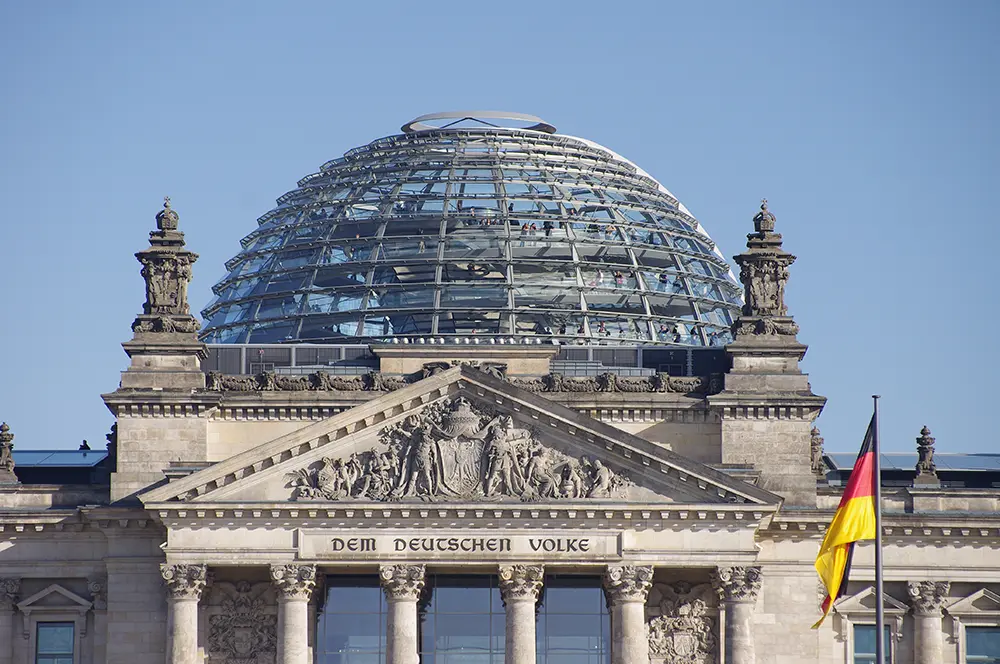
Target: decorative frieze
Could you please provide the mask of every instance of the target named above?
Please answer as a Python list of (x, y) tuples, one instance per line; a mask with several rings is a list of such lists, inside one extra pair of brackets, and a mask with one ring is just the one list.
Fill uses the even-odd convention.
[(381, 565), (379, 569), (380, 582), (387, 598), (391, 601), (398, 601), (402, 600), (415, 601), (421, 596), (425, 583), (425, 566), (421, 564), (397, 564), (395, 565)]
[(645, 603), (650, 588), (654, 569), (650, 566), (642, 566), (631, 564), (622, 565), (609, 565), (604, 576), (604, 589), (609, 604), (614, 605), (626, 602), (636, 602)]
[(756, 566), (719, 567), (713, 575), (712, 582), (720, 600), (727, 602), (755, 602), (761, 588), (761, 568)]
[(940, 616), (942, 607), (949, 600), (950, 582), (923, 581), (915, 582), (910, 580), (907, 584), (907, 590), (914, 613), (918, 615), (935, 615)]
[[(569, 377), (557, 372), (535, 377), (512, 377), (492, 366), (478, 366), (477, 369), (508, 382), (515, 387), (534, 393), (643, 393), (714, 394), (722, 391), (722, 375), (698, 376), (671, 376), (665, 373), (659, 373), (652, 376), (625, 377), (609, 372), (590, 377)], [(251, 375), (227, 375), (217, 371), (207, 372), (206, 389), (214, 391), (249, 392), (293, 391), (390, 392), (411, 385), (439, 371), (426, 368), (403, 376), (376, 371), (354, 376), (334, 375), (321, 371), (303, 375), (284, 375), (273, 372), (267, 372)]]
[(544, 565), (536, 565), (516, 564), (499, 567), (499, 586), (502, 600), (505, 604), (512, 600), (526, 600), (537, 601), (538, 597), (543, 585), (544, 571)]
[(214, 592), (221, 596), (218, 606), (218, 612), (209, 617), (208, 658), (209, 664), (270, 664), (275, 661), (277, 636), (276, 630), (277, 616), (265, 598), (264, 592), (256, 589), (250, 582), (241, 581), (236, 583), (219, 583), (214, 585)]
[(522, 501), (589, 498), (623, 498), (631, 484), (624, 476), (610, 469), (600, 461), (582, 457), (578, 459), (541, 445), (532, 431), (516, 428), (511, 416), (496, 416), (475, 407), (464, 396), (435, 404), (382, 431), (379, 440), (388, 449), (351, 454), (347, 459), (323, 458), (317, 467), (300, 469), (286, 476), (294, 489), (293, 499), (339, 500), (352, 498), (384, 501), (412, 498), (431, 501), (480, 499), (495, 500), (514, 498)]
[(647, 608), (650, 655), (653, 661), (661, 661), (665, 664), (713, 664), (717, 661), (718, 643), (717, 610), (715, 606), (715, 592), (711, 585), (706, 583), (696, 585), (683, 581), (668, 584), (655, 583), (650, 593), (650, 604)]
[(179, 564), (165, 564), (160, 565), (161, 574), (167, 588), (168, 594), (172, 599), (190, 599), (199, 600), (209, 581), (207, 565)]
[(306, 600), (310, 597), (316, 585), (316, 567), (311, 565), (282, 564), (284, 565), (271, 565), (270, 570), (270, 575), (273, 583), (282, 598), (287, 599)]

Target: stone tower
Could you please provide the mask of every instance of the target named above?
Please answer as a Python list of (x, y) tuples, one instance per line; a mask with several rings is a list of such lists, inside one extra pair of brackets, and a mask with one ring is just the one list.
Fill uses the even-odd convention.
[(717, 410), (722, 423), (722, 463), (727, 464), (750, 464), (760, 473), (760, 486), (783, 496), (788, 506), (816, 507), (816, 479), (811, 462), (811, 427), (827, 400), (812, 393), (808, 378), (798, 367), (808, 347), (797, 340), (798, 326), (788, 313), (784, 298), (790, 267), (796, 257), (782, 249), (782, 236), (775, 232), (775, 218), (765, 199), (753, 220), (755, 231), (747, 236), (747, 251), (734, 257), (745, 291), (745, 303), (740, 317), (733, 326), (734, 342), (726, 348), (733, 368), (725, 375), (724, 391), (709, 398), (711, 407)]

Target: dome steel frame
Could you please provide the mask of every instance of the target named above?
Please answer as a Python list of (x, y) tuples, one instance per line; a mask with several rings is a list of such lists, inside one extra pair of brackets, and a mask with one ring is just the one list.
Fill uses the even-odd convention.
[[(355, 343), (428, 337), (466, 339), (525, 337), (571, 343), (722, 345), (730, 341), (730, 327), (742, 304), (742, 292), (722, 255), (694, 217), (656, 180), (617, 154), (590, 141), (536, 130), (495, 127), (428, 129), (420, 127), (351, 150), (300, 180), (242, 241), (242, 251), (225, 265), (230, 272), (213, 287), (216, 297), (202, 312), (206, 322), (200, 337), (208, 343)], [(471, 119), (469, 112), (421, 116), (406, 126), (443, 116)], [(511, 119), (511, 114), (494, 114), (487, 119)]]

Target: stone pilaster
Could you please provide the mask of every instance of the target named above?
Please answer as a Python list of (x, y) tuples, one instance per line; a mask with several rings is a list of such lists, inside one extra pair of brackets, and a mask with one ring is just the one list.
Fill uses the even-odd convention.
[(516, 564), (499, 567), (499, 586), (506, 613), (505, 654), (505, 664), (536, 664), (536, 649), (535, 610), (539, 594), (542, 588), (545, 568), (541, 565)]
[(16, 603), (19, 597), (21, 578), (0, 578), (0, 643), (5, 645), (0, 646), (0, 664), (11, 664), (13, 658), (14, 628), (14, 616)]
[(380, 580), (388, 605), (387, 635), (386, 648), (386, 664), (419, 664), (417, 602), (423, 590), (425, 582), (425, 566), (421, 564), (398, 564), (396, 565), (382, 565), (379, 570)]
[(761, 569), (759, 566), (718, 568), (713, 576), (713, 583), (725, 612), (725, 654), (724, 661), (728, 664), (755, 664), (755, 649), (752, 620), (753, 611), (761, 588)]
[(942, 608), (947, 600), (950, 589), (950, 582), (919, 581), (921, 582), (907, 582), (907, 589), (914, 617), (914, 664), (937, 664), (943, 661), (943, 647)]
[(271, 565), (270, 576), (278, 592), (278, 607), (277, 664), (309, 664), (309, 602), (316, 584), (316, 566), (287, 564), (288, 565)]
[(102, 576), (88, 578), (88, 591), (90, 592), (93, 604), (94, 624), (93, 658), (94, 662), (106, 662), (107, 638), (107, 578)]
[(645, 603), (652, 584), (653, 570), (652, 566), (639, 566), (630, 564), (608, 566), (604, 579), (605, 593), (611, 613), (612, 664), (649, 664), (649, 646), (645, 618)]
[(759, 486), (784, 496), (786, 506), (816, 507), (816, 471), (813, 463), (811, 427), (825, 403), (825, 398), (812, 393), (808, 378), (798, 366), (808, 347), (797, 340), (798, 327), (785, 305), (785, 289), (795, 257), (782, 249), (782, 236), (774, 231), (776, 220), (764, 201), (753, 221), (755, 232), (747, 235), (747, 250), (733, 258), (740, 267), (740, 278), (745, 288), (745, 303), (740, 317), (733, 326), (734, 341), (726, 347), (732, 367), (725, 375), (723, 392), (709, 397), (710, 407), (719, 415), (722, 428), (721, 462), (725, 464), (749, 464), (760, 472)]
[(161, 564), (160, 568), (167, 590), (167, 649), (166, 660), (167, 664), (200, 664), (198, 656), (198, 633), (199, 629), (198, 612), (199, 601), (208, 583), (208, 571), (206, 565), (170, 564)]

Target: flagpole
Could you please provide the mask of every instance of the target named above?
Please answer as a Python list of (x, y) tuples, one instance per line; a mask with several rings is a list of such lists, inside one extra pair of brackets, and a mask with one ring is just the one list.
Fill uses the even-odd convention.
[(876, 663), (882, 664), (886, 662), (886, 645), (884, 641), (884, 602), (881, 517), (882, 508), (881, 497), (881, 472), (879, 436), (879, 395), (873, 395), (874, 407), (874, 427), (872, 444), (873, 460), (873, 472), (876, 534), (875, 541), (875, 582), (876, 604)]

